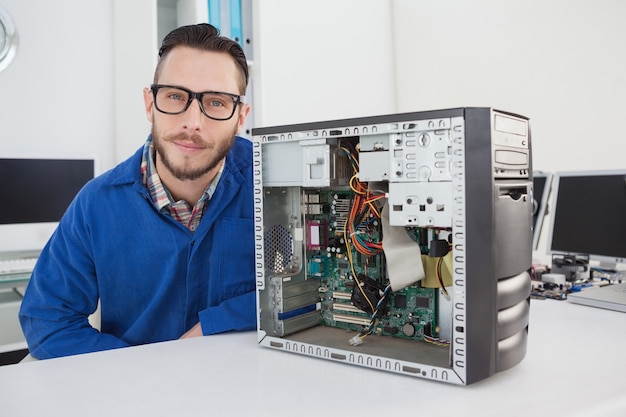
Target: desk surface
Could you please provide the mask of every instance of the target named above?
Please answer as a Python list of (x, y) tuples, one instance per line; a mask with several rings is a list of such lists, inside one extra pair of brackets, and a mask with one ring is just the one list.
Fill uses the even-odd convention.
[(5, 416), (174, 416), (406, 416), (428, 415), (473, 416), (626, 416), (626, 314), (572, 304), (566, 301), (532, 300), (528, 348), (526, 358), (516, 367), (466, 387), (450, 385), (258, 347), (255, 332), (221, 335), (155, 344), (64, 358), (0, 367), (0, 415)]

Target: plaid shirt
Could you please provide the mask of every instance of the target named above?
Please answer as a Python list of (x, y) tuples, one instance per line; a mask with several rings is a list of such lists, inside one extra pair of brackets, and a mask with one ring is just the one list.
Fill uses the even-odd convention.
[(218, 172), (205, 191), (197, 203), (192, 207), (184, 200), (175, 201), (169, 192), (162, 183), (156, 169), (155, 163), (153, 157), (155, 153), (152, 138), (151, 136), (145, 143), (143, 153), (141, 167), (141, 172), (144, 184), (148, 189), (153, 202), (160, 212), (170, 216), (193, 232), (195, 231), (202, 217), (206, 208), (206, 204), (210, 199), (222, 175), (224, 163), (222, 164)]

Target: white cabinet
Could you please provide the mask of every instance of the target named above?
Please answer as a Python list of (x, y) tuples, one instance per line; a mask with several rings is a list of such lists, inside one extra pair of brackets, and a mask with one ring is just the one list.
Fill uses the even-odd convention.
[[(22, 358), (18, 357), (22, 351), (24, 357), (26, 354), (27, 345), (24, 338), (18, 318), (18, 314), (22, 298), (20, 294), (14, 290), (5, 288), (0, 290), (0, 364), (13, 363)], [(24, 289), (21, 289), (22, 294)]]

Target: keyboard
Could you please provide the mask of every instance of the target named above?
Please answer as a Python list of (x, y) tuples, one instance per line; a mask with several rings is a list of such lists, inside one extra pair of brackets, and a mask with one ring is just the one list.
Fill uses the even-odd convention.
[(30, 257), (28, 258), (2, 259), (0, 259), (0, 277), (5, 277), (15, 275), (23, 275), (32, 273), (32, 271), (38, 258), (36, 257)]

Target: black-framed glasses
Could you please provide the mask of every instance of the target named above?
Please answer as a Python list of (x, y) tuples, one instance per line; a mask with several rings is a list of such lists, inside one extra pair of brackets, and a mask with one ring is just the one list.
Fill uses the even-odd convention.
[(154, 84), (150, 86), (154, 97), (156, 109), (162, 113), (175, 115), (183, 113), (188, 109), (194, 99), (197, 99), (202, 113), (210, 119), (222, 121), (231, 119), (238, 105), (245, 102), (245, 96), (222, 92), (211, 91), (201, 92), (194, 92), (188, 89), (178, 86), (159, 84)]

